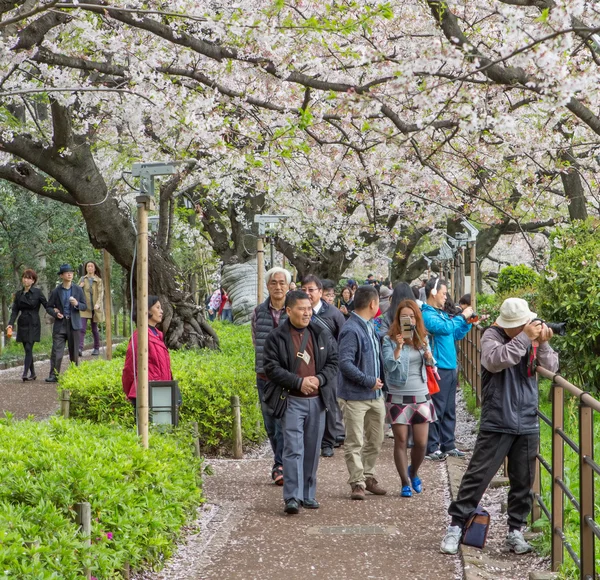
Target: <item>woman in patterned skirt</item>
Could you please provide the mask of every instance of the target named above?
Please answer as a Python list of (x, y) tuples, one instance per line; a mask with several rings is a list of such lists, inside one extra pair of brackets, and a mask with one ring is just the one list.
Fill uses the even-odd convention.
[[(388, 332), (383, 341), (383, 355), (385, 367), (385, 379), (389, 390), (386, 401), (386, 422), (392, 425), (394, 437), (394, 458), (396, 467), (402, 482), (401, 497), (412, 497), (412, 491), (422, 493), (422, 482), (418, 475), (418, 471), (424, 459), (428, 439), (429, 423), (436, 420), (435, 410), (429, 394), (427, 383), (426, 366), (434, 364), (419, 306), (412, 300), (404, 300), (399, 304)], [(411, 466), (408, 465), (407, 445), (409, 425), (413, 427), (414, 445), (411, 451)]]

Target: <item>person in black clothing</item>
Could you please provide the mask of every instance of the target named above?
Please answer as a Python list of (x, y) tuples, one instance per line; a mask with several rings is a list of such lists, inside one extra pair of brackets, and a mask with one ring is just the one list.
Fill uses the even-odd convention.
[(269, 380), (281, 386), (288, 391), (287, 408), (281, 420), (283, 435), (283, 470), (285, 475), (283, 489), (284, 511), (289, 514), (297, 514), (301, 505), (306, 509), (316, 509), (320, 506), (316, 498), (316, 474), (318, 466), (320, 445), (324, 430), (326, 409), (331, 405), (335, 396), (332, 388), (338, 369), (337, 345), (331, 333), (321, 326), (312, 321), (312, 306), (308, 295), (301, 291), (290, 291), (286, 298), (286, 311), (288, 318), (268, 335), (264, 345), (264, 371)]
[[(302, 290), (309, 295), (313, 311), (313, 321), (331, 333), (336, 341), (346, 320), (343, 314), (334, 306), (322, 300), (323, 288), (322, 282), (317, 276), (307, 275), (302, 281)], [(344, 430), (341, 411), (338, 404), (336, 396), (328, 409), (326, 421), (325, 433), (322, 440), (322, 456), (331, 458), (334, 454), (333, 449), (344, 441)], [(333, 385), (336, 393), (335, 385)]]
[(537, 377), (528, 364), (533, 356), (541, 365), (552, 372), (558, 372), (558, 355), (547, 342), (553, 337), (552, 331), (531, 312), (526, 301), (519, 298), (507, 298), (500, 308), (500, 315), (492, 326), (485, 331), (481, 339), (482, 401), (480, 428), (471, 460), (463, 477), (455, 500), (450, 505), (448, 512), (452, 519), (440, 548), (442, 553), (457, 554), (465, 522), (476, 509), (487, 487), (506, 457), (508, 458), (508, 475), (510, 483), (507, 508), (509, 532), (505, 542), (506, 549), (522, 555), (533, 549), (524, 539), (521, 529), (525, 524), (532, 507), (532, 489), (535, 473), (535, 459), (539, 445), (538, 392)]
[(17, 341), (22, 343), (25, 351), (24, 367), (22, 381), (31, 381), (36, 380), (33, 357), (33, 344), (40, 341), (41, 327), (39, 311), (41, 305), (46, 308), (47, 302), (43, 292), (35, 286), (37, 279), (36, 271), (27, 268), (23, 273), (22, 277), (23, 289), (18, 291), (15, 295), (11, 316), (7, 328), (11, 330), (18, 317)]
[(80, 332), (82, 325), (80, 314), (80, 310), (87, 310), (87, 305), (84, 293), (80, 286), (72, 284), (74, 269), (68, 264), (62, 264), (58, 273), (62, 280), (62, 284), (58, 285), (49, 295), (46, 311), (56, 319), (53, 326), (50, 376), (44, 380), (48, 382), (57, 382), (63, 358), (65, 342), (68, 342), (70, 360), (77, 365), (79, 360), (78, 356), (80, 337)]
[(351, 288), (347, 286), (342, 289), (340, 297), (338, 300), (337, 306), (340, 311), (344, 316), (347, 320), (349, 318), (351, 313), (354, 309), (353, 295)]

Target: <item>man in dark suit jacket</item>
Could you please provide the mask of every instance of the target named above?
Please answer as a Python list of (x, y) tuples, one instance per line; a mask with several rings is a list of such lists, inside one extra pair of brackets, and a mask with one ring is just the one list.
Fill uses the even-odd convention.
[(72, 284), (74, 270), (69, 264), (62, 264), (60, 268), (58, 274), (62, 280), (62, 284), (58, 285), (50, 294), (47, 304), (47, 313), (55, 318), (53, 329), (53, 341), (51, 355), (51, 363), (50, 374), (45, 382), (57, 382), (64, 352), (65, 342), (68, 342), (70, 360), (78, 365), (78, 357), (81, 323), (80, 311), (87, 309), (84, 292), (80, 286)]

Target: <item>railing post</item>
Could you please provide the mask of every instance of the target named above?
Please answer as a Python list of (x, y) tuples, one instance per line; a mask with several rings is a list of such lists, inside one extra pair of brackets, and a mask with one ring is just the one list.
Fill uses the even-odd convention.
[[(538, 497), (541, 497), (541, 465), (539, 460), (536, 456), (535, 463), (535, 472), (533, 485), (532, 489), (533, 493), (533, 500), (531, 518), (531, 522), (533, 523), (538, 520), (541, 516), (541, 508), (537, 500)], [(538, 446), (538, 454), (539, 452), (539, 444)]]
[(233, 455), (234, 459), (243, 459), (242, 434), (240, 404), (239, 397), (237, 396), (231, 396), (231, 402), (233, 414)]
[(70, 390), (63, 389), (61, 395), (61, 415), (66, 419), (68, 419), (70, 415), (70, 397), (71, 393)]
[(476, 366), (475, 381), (476, 403), (478, 407), (481, 407), (482, 400), (481, 383), (481, 355), (480, 357), (481, 349), (481, 331), (477, 326), (475, 329), (476, 357)]
[(580, 437), (579, 441), (580, 453), (580, 544), (581, 578), (586, 580), (595, 578), (595, 556), (594, 549), (595, 537), (592, 529), (586, 521), (588, 517), (594, 519), (594, 472), (592, 468), (584, 459), (588, 458), (593, 461), (593, 409), (585, 404), (580, 397), (579, 416), (579, 429)]
[[(83, 502), (74, 504), (76, 516), (76, 524), (79, 526), (81, 535), (84, 537), (84, 541), (87, 546), (91, 546), (91, 505), (87, 502)], [(91, 572), (85, 565), (84, 570), (85, 578), (90, 579), (91, 577)]]
[(556, 429), (562, 430), (564, 426), (564, 389), (557, 384), (553, 382), (552, 387), (552, 488), (551, 493), (552, 497), (551, 524), (552, 535), (551, 544), (551, 556), (552, 570), (557, 572), (564, 560), (564, 549), (561, 537), (557, 532), (558, 528), (562, 533), (564, 526), (564, 497), (563, 492), (556, 479), (564, 480), (564, 441)]

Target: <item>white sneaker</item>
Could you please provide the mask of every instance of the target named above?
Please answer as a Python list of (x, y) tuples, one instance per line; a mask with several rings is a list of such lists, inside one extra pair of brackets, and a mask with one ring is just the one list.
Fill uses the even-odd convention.
[(444, 453), (439, 450), (437, 450), (427, 455), (424, 458), (432, 461), (445, 461), (448, 455)]
[(459, 548), (460, 543), (462, 534), (462, 529), (458, 526), (449, 526), (440, 547), (440, 551), (445, 554), (450, 554), (452, 555), (457, 553)]
[(514, 552), (517, 554), (524, 554), (532, 551), (533, 547), (524, 539), (523, 533), (519, 530), (515, 530), (508, 533), (505, 542), (505, 547), (509, 550)]

